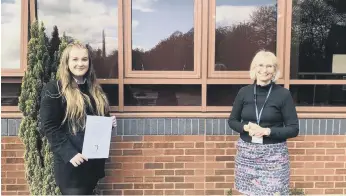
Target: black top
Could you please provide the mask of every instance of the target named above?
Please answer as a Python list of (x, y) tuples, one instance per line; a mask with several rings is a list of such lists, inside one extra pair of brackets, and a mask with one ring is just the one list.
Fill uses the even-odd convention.
[(246, 86), (240, 89), (235, 99), (232, 111), (228, 121), (230, 128), (239, 133), (242, 139), (247, 142), (251, 142), (251, 137), (248, 132), (244, 131), (243, 126), (251, 122), (257, 124), (255, 105), (254, 85), (256, 85), (258, 114), (259, 113), (266, 98), (271, 85), (273, 85), (271, 92), (263, 110), (260, 120), (260, 126), (266, 128), (270, 128), (271, 132), (269, 136), (263, 136), (263, 144), (270, 144), (284, 142), (286, 139), (296, 137), (299, 131), (299, 127), (297, 114), (290, 91), (274, 83), (265, 86), (262, 86), (254, 84)]
[[(105, 176), (104, 166), (105, 168), (105, 159), (90, 159), (77, 167), (74, 167), (69, 161), (78, 153), (82, 152), (84, 137), (84, 130), (79, 130), (75, 135), (71, 133), (68, 122), (62, 123), (65, 115), (66, 107), (66, 102), (64, 98), (60, 93), (61, 85), (58, 86), (58, 81), (51, 81), (44, 86), (41, 97), (40, 115), (41, 121), (41, 131), (47, 138), (54, 156), (54, 167), (55, 179), (58, 186), (69, 187), (76, 187), (93, 185), (101, 178)], [(85, 83), (77, 86), (75, 86), (90, 97), (94, 109), (95, 107), (95, 101), (92, 99), (87, 90), (87, 83)], [(94, 115), (93, 110), (87, 107), (86, 111), (88, 115)]]

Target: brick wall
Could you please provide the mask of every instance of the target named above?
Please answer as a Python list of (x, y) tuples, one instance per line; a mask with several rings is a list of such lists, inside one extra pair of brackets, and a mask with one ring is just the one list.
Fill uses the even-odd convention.
[[(179, 135), (155, 136), (143, 135), (145, 136), (116, 136), (112, 138), (110, 157), (106, 167), (106, 176), (100, 183), (101, 194), (126, 195), (212, 195), (225, 195), (229, 189), (233, 189), (233, 194), (238, 194), (234, 189), (234, 157), (236, 152), (235, 145), (238, 136)], [(346, 135), (305, 135), (288, 141), (291, 163), (291, 186), (304, 189), (307, 194), (346, 194)], [(23, 153), (23, 146), (17, 136), (2, 136), (1, 160), (2, 194), (29, 194), (27, 185), (24, 178)]]

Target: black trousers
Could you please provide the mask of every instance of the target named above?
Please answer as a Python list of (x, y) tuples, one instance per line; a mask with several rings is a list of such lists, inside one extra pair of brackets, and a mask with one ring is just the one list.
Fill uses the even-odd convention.
[(90, 186), (86, 187), (59, 187), (62, 194), (63, 195), (93, 195), (93, 191), (95, 187), (96, 186)]

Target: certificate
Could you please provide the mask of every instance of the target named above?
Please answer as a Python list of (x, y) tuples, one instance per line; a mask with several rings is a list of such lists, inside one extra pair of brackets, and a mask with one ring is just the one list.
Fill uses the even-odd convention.
[(93, 159), (108, 158), (109, 156), (110, 143), (111, 139), (112, 129), (112, 117), (96, 116), (92, 116), (88, 115), (86, 121), (86, 126), (83, 146), (82, 153), (85, 156), (89, 159)]

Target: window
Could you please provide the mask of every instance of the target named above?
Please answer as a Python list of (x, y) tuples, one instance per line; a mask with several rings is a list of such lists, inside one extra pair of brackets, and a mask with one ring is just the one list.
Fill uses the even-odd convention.
[[(187, 0), (178, 0), (172, 1), (168, 0), (154, 1), (147, 1), (133, 0), (131, 1), (124, 1), (126, 12), (125, 26), (127, 26), (125, 33), (125, 51), (133, 51), (125, 56), (126, 67), (125, 72), (125, 77), (149, 77), (172, 78), (188, 78), (192, 77), (199, 78), (199, 68), (200, 64), (198, 59), (200, 55), (200, 39), (197, 38), (200, 36), (199, 23), (199, 12), (195, 11), (200, 7), (201, 1)], [(163, 75), (161, 73), (168, 73)]]
[[(21, 46), (22, 43), (21, 38), (22, 11), (22, 7), (21, 0), (6, 0), (1, 2), (1, 27), (2, 25), (1, 32), (1, 68), (6, 72), (10, 72), (14, 70), (18, 70), (22, 68), (21, 65), (21, 53), (22, 55)], [(22, 14), (25, 16), (25, 13)]]
[(17, 106), (19, 101), (19, 98), (21, 90), (21, 83), (2, 83), (1, 86), (1, 106)]
[(60, 39), (64, 34), (69, 40), (76, 40), (88, 45), (92, 51), (92, 59), (96, 73), (99, 79), (104, 78), (118, 78), (118, 72), (118, 8), (117, 1), (98, 0), (80, 1), (69, 1), (65, 3), (61, 3), (60, 1), (54, 1), (38, 0), (38, 17), (40, 21), (43, 21), (46, 28), (46, 34), (49, 35), (50, 43), (54, 46), (50, 48), (50, 54), (52, 55), (58, 46), (60, 41), (57, 37), (54, 38), (53, 34), (57, 32)]
[(243, 78), (248, 78), (248, 73), (252, 59), (257, 52), (262, 49), (268, 50), (276, 54), (279, 59), (279, 65), (282, 70), (282, 57), (283, 45), (282, 38), (284, 29), (278, 27), (283, 27), (283, 17), (278, 18), (278, 12), (282, 12), (285, 5), (282, 1), (271, 0), (249, 1), (245, 1), (213, 0), (210, 7), (210, 31), (209, 46), (210, 50), (209, 55), (209, 76), (214, 77)]
[(302, 0), (298, 1), (293, 1), (292, 18), (291, 47), (291, 56), (290, 77), (291, 79), (320, 80), (342, 80), (346, 75), (346, 1), (336, 0), (337, 1), (319, 0)]

